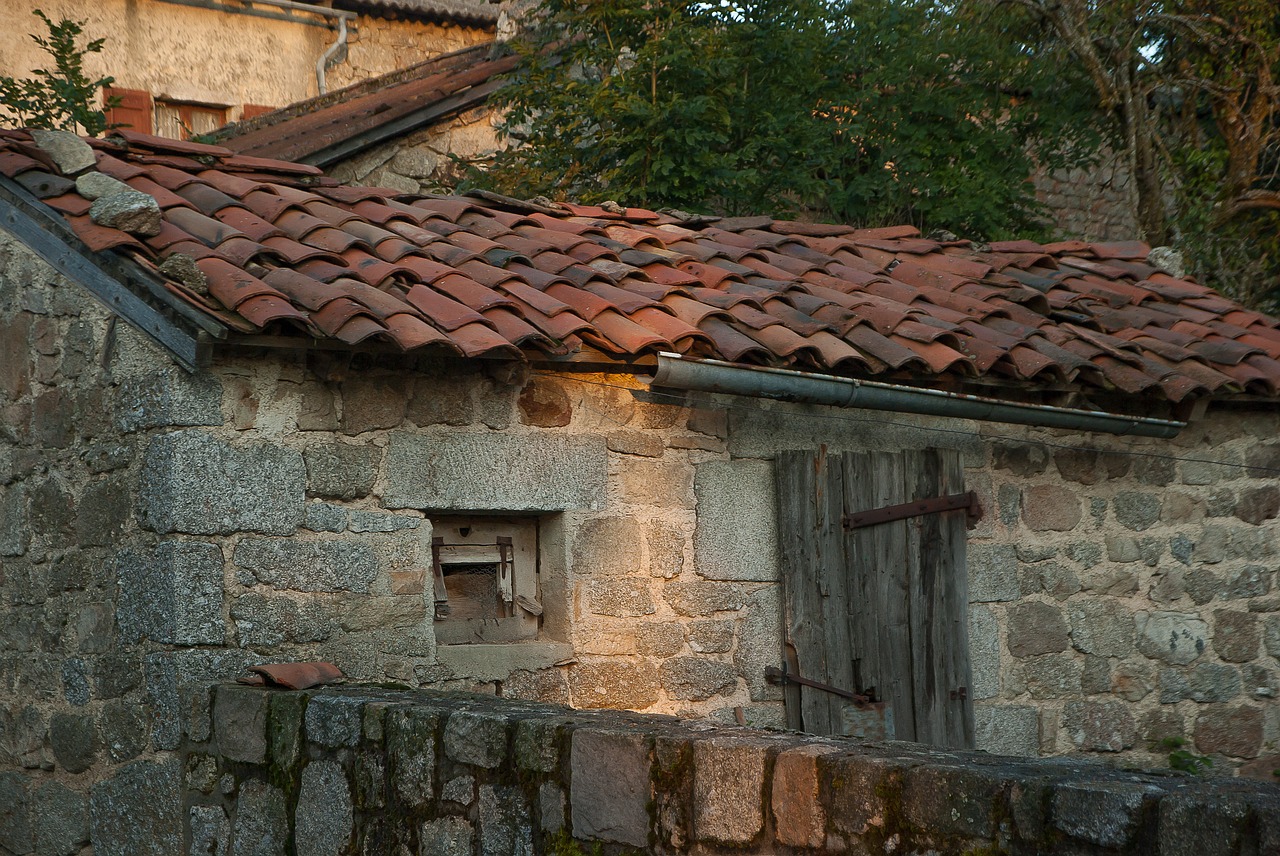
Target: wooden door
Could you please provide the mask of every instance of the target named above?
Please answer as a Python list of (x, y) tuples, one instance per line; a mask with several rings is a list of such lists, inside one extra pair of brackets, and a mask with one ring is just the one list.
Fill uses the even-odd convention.
[[(850, 530), (843, 528), (843, 515), (918, 500), (963, 493), (963, 473), (958, 453), (946, 450), (828, 454), (824, 450), (780, 453), (777, 462), (780, 557), (784, 589), (786, 641), (790, 664), (802, 677), (860, 693), (871, 687), (886, 707), (896, 739), (956, 748), (973, 747), (973, 718), (967, 636), (966, 516), (963, 510), (936, 513)], [(821, 690), (793, 685), (787, 695), (788, 726), (817, 734), (846, 734), (848, 700)]]

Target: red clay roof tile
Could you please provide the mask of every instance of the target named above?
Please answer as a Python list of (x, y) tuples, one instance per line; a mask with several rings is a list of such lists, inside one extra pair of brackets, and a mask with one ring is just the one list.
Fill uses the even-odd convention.
[[(246, 333), (284, 324), (275, 334), (394, 344), (407, 350), (445, 348), (467, 356), (519, 357), (521, 352), (561, 354), (587, 343), (624, 361), (659, 349), (865, 377), (888, 376), (955, 386), (971, 376), (1037, 390), (1047, 384), (1170, 401), (1243, 392), (1273, 396), (1280, 387), (1280, 322), (1147, 265), (1144, 244), (998, 242), (977, 250), (968, 243), (924, 241), (913, 227), (872, 230), (737, 217), (699, 228), (636, 209), (618, 215), (594, 206), (565, 206), (565, 216), (514, 213), (480, 199), (403, 194), (397, 190), (344, 187), (306, 167), (127, 136), (128, 145), (95, 140), (100, 169), (154, 195), (164, 211), (161, 232), (143, 241), (88, 220), (88, 201), (67, 188), (46, 200), (94, 250), (131, 253), (148, 266), (175, 251), (195, 257), (223, 309), (174, 283), (168, 285), (176, 298)], [(25, 135), (0, 133), (0, 174), (34, 173), (44, 182), (63, 181)]]

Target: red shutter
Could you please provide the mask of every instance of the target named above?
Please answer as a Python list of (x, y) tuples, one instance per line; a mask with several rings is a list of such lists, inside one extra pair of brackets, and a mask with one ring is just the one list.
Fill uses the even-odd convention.
[(118, 125), (144, 133), (153, 133), (152, 119), (153, 109), (151, 96), (146, 91), (103, 87), (104, 105), (112, 96), (119, 99), (117, 106), (106, 109), (106, 113), (108, 125)]
[(244, 104), (242, 108), (241, 120), (249, 120), (268, 113), (273, 112), (278, 108), (268, 106), (249, 104)]

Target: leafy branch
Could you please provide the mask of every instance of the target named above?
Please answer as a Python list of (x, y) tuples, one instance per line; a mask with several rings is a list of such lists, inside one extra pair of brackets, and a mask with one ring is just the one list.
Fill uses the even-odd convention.
[[(90, 79), (84, 68), (84, 59), (88, 54), (102, 52), (106, 39), (95, 39), (80, 47), (79, 43), (85, 22), (66, 19), (54, 22), (40, 8), (33, 12), (48, 28), (48, 35), (30, 34), (34, 42), (53, 59), (53, 68), (35, 68), (32, 77), (20, 79), (0, 75), (0, 105), (13, 115), (9, 118), (21, 127), (75, 131), (79, 128), (91, 136), (96, 136), (109, 128), (105, 111), (95, 106), (97, 90), (114, 82), (112, 76)], [(116, 106), (120, 100), (113, 97), (105, 105), (106, 110)]]

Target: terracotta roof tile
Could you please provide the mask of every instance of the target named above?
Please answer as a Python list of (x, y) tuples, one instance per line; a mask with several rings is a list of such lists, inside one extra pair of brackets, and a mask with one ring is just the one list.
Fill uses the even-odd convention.
[(23, 135), (0, 134), (0, 173), (22, 176), (94, 251), (131, 254), (153, 268), (169, 252), (192, 255), (210, 283), (208, 299), (168, 281), (173, 297), (247, 334), (272, 326), (272, 334), (392, 344), (407, 350), (439, 348), (469, 357), (564, 353), (587, 344), (623, 362), (657, 350), (852, 375), (962, 385), (969, 378), (1030, 389), (1063, 387), (1174, 402), (1206, 395), (1276, 395), (1280, 385), (1280, 322), (1240, 306), (1195, 283), (1153, 270), (1141, 244), (997, 242), (977, 252), (968, 243), (924, 241), (912, 227), (867, 230), (743, 217), (693, 228), (636, 208), (617, 215), (595, 206), (565, 206), (564, 216), (513, 213), (473, 197), (417, 197), (392, 190), (340, 186), (307, 167), (124, 136), (128, 144), (94, 141), (101, 168), (156, 196), (163, 210), (162, 232), (144, 240), (90, 222), (88, 204)]

